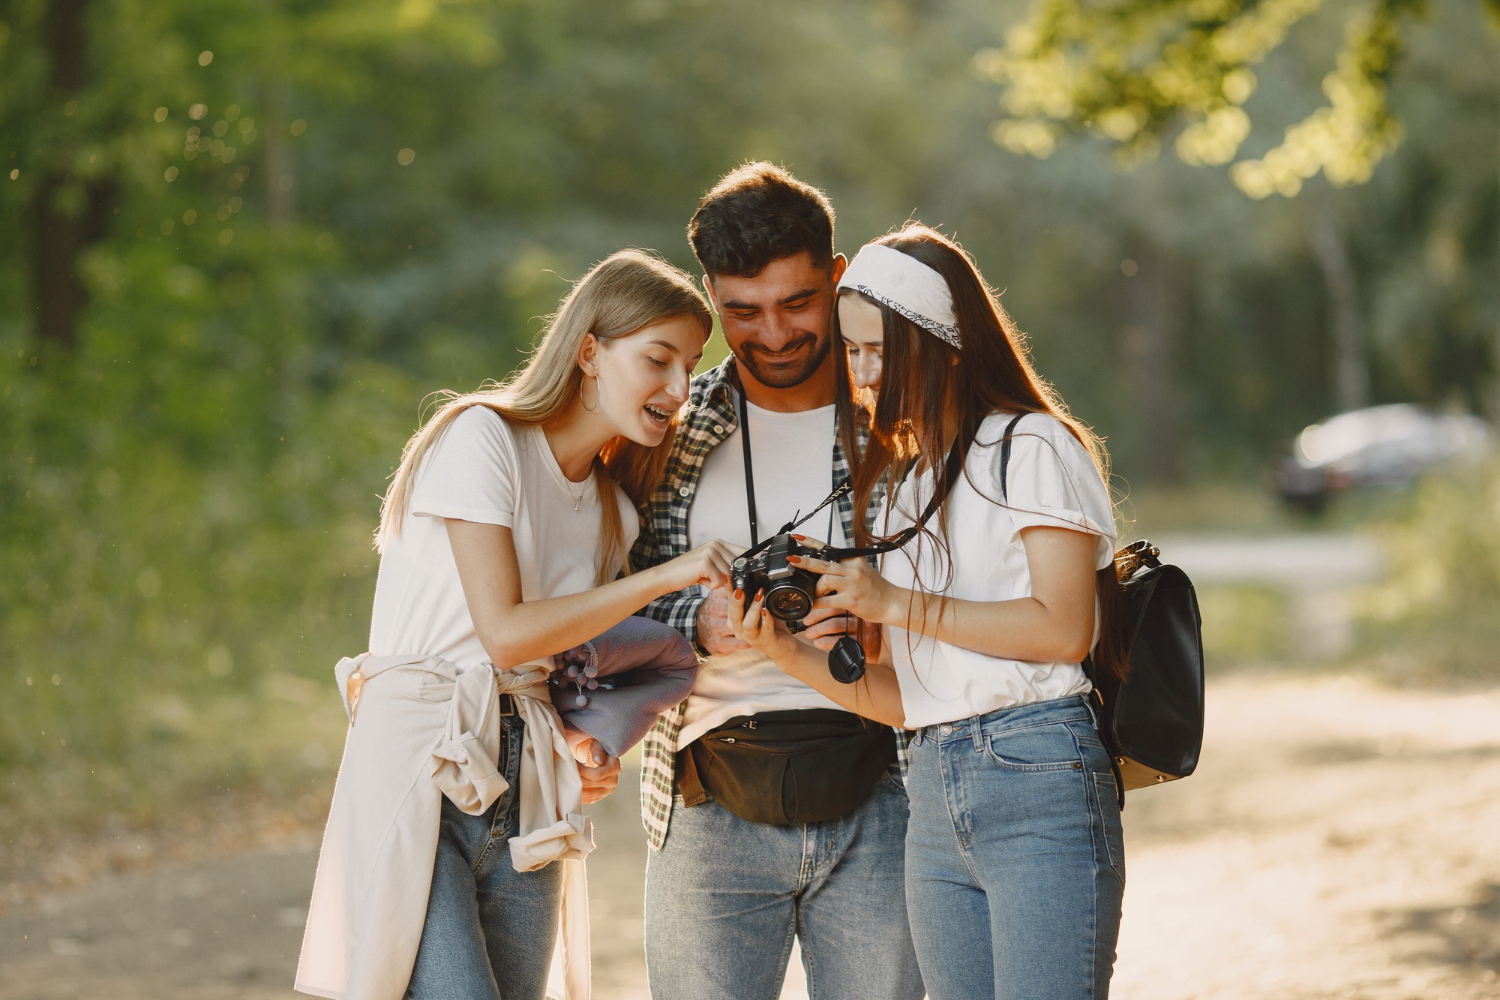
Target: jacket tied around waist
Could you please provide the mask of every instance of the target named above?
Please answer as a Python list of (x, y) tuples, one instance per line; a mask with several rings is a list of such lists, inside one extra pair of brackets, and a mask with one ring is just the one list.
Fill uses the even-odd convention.
[(500, 772), (500, 694), (510, 694), (525, 726), (519, 777), (519, 830), (508, 844), (516, 871), (532, 871), (555, 861), (564, 864), (561, 928), (551, 984), (567, 1000), (586, 1000), (589, 994), (588, 917), (583, 859), (593, 848), (592, 823), (582, 812), (582, 782), (547, 689), (551, 658), (500, 671), (488, 663), (462, 670), (443, 658), (425, 655), (364, 655), (340, 660), (334, 670), (350, 723), (321, 850), (296, 979), (297, 991), (342, 1000), (400, 1000), (407, 986), (421, 940), (438, 839), (442, 795), (470, 815), (482, 814), (511, 786)]

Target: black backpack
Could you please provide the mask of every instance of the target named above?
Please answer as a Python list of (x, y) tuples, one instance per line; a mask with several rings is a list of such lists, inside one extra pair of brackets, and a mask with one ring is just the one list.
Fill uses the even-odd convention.
[[(1163, 783), (1190, 775), (1198, 764), (1204, 726), (1204, 673), (1200, 615), (1192, 583), (1180, 567), (1160, 562), (1160, 550), (1143, 539), (1116, 551), (1114, 566), (1121, 588), (1121, 627), (1126, 628), (1129, 669), (1124, 680), (1100, 674), (1090, 658), (1082, 664), (1093, 685), (1101, 737), (1109, 753), (1122, 809), (1126, 790)], [(1020, 415), (1008, 423), (1002, 446), (1000, 476), (1003, 499), (1012, 437)]]

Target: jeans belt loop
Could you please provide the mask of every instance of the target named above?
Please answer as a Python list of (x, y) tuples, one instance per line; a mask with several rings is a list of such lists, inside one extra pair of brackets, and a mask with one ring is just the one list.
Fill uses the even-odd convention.
[(969, 720), (972, 730), (971, 735), (975, 752), (979, 752), (983, 750), (983, 742), (981, 732), (981, 720), (982, 716), (976, 715)]
[(1092, 690), (1089, 694), (1085, 694), (1080, 696), (1088, 712), (1090, 719), (1096, 730), (1102, 731), (1100, 724), (1098, 715), (1095, 708)]

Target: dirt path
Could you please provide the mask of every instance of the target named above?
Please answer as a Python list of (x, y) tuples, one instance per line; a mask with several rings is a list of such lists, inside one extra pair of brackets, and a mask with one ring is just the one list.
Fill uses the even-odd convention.
[[(1308, 679), (1269, 673), (1240, 675), (1211, 685), (1209, 740), (1200, 772), (1189, 781), (1131, 794), (1126, 816), (1129, 885), (1114, 996), (1123, 1000), (1362, 998), (1369, 1000), (1476, 1000), (1500, 996), (1500, 688), (1485, 692), (1394, 691), (1349, 678)], [(200, 863), (98, 878), (80, 888), (49, 892), (0, 912), (0, 999), (66, 1000), (107, 996), (121, 1000), (287, 1000), (313, 864), (310, 839), (303, 837), (276, 851), (232, 855)], [(639, 923), (643, 842), (634, 815), (633, 788), (627, 787), (598, 809), (600, 851), (590, 865), (595, 935), (596, 995), (602, 1000), (644, 1000)]]

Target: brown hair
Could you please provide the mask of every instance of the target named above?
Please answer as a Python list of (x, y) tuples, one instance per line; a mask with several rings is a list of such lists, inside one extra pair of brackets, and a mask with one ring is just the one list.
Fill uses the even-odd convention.
[(707, 276), (755, 277), (773, 261), (807, 252), (815, 264), (826, 269), (833, 264), (834, 211), (824, 192), (801, 181), (782, 168), (763, 161), (743, 165), (725, 176), (703, 197), (688, 227), (688, 238)]
[[(854, 509), (864, 510), (883, 476), (897, 484), (924, 456), (939, 470), (953, 440), (957, 442), (962, 463), (984, 420), (993, 413), (1044, 413), (1058, 420), (1087, 451), (1104, 482), (1109, 483), (1109, 459), (1100, 437), (1070, 414), (1058, 393), (1038, 376), (1029, 359), (1024, 336), (979, 273), (972, 259), (955, 241), (926, 226), (911, 222), (900, 231), (874, 241), (909, 255), (942, 275), (951, 293), (960, 336), (962, 363), (954, 364), (959, 351), (885, 305), (865, 297), (882, 310), (884, 330), (882, 380), (878, 395), (863, 394), (855, 400), (869, 413), (869, 443), (856, 464), (853, 479)], [(1093, 654), (1095, 664), (1112, 676), (1124, 677), (1129, 653), (1117, 621), (1120, 611), (1119, 586), (1112, 566), (1096, 572), (1096, 590), (1101, 611), (1100, 641)], [(860, 518), (855, 521), (857, 544), (868, 544), (872, 535)], [(946, 548), (943, 512), (937, 533), (923, 531), (933, 543)]]
[[(546, 424), (578, 398), (583, 375), (576, 358), (585, 336), (590, 333), (607, 343), (674, 316), (692, 316), (709, 336), (712, 319), (706, 302), (689, 275), (653, 254), (638, 250), (624, 250), (611, 255), (580, 278), (565, 296), (525, 365), (502, 383), (489, 383), (479, 391), (465, 394), (442, 392), (443, 404), (404, 447), (402, 459), (384, 500), (375, 544), (380, 549), (399, 534), (419, 465), (430, 447), (463, 409), (477, 404), (491, 408), (513, 424)], [(616, 482), (638, 508), (643, 508), (666, 468), (679, 420), (674, 415), (662, 442), (651, 449), (618, 436), (607, 443), (593, 462), (593, 476), (601, 503), (603, 538), (598, 567), (598, 584), (613, 578), (615, 563), (624, 562), (623, 531), (618, 504), (611, 502)]]

